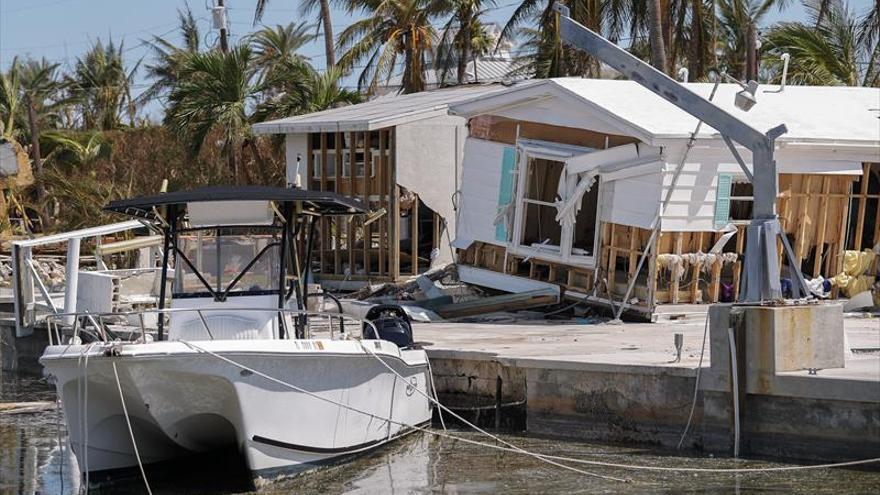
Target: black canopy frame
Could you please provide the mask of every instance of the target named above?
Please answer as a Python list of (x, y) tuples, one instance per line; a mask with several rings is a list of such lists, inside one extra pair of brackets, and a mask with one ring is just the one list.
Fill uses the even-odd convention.
[[(304, 310), (303, 285), (311, 273), (311, 257), (317, 219), (326, 216), (346, 216), (369, 213), (368, 209), (362, 201), (333, 193), (288, 188), (257, 186), (214, 186), (110, 202), (103, 210), (134, 217), (149, 222), (149, 226), (161, 232), (163, 236), (163, 255), (158, 310), (164, 309), (167, 293), (168, 265), (173, 252), (176, 266), (179, 259), (193, 271), (215, 301), (223, 302), (230, 296), (230, 292), (250, 268), (272, 247), (280, 246), (279, 283), (277, 290), (263, 291), (264, 295), (278, 293), (278, 309), (283, 309), (284, 304), (295, 294), (298, 309)], [(216, 291), (179, 247), (178, 237), (182, 233), (200, 230), (218, 229), (223, 228), (245, 228), (276, 229), (281, 231), (280, 241), (269, 243), (245, 266), (222, 291), (219, 286)], [(224, 225), (189, 227), (182, 227), (186, 204), (200, 202), (228, 202), (233, 201), (270, 201), (278, 214), (271, 225)], [(307, 232), (304, 260), (299, 260), (299, 250), (290, 248), (296, 245), (295, 240), (301, 232)], [(287, 283), (288, 257), (296, 271), (296, 279)], [(279, 312), (279, 338), (285, 338), (286, 322)], [(164, 339), (164, 319), (160, 317), (158, 323), (158, 341)], [(296, 337), (301, 339), (305, 322), (299, 319), (296, 325)]]

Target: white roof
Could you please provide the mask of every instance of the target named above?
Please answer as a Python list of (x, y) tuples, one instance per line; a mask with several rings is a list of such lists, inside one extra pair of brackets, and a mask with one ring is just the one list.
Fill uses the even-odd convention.
[(445, 116), (450, 104), (481, 98), (507, 89), (499, 84), (476, 84), (409, 94), (385, 95), (363, 103), (255, 124), (252, 130), (257, 134), (272, 134), (376, 130), (436, 116)]
[[(783, 92), (769, 93), (780, 88), (774, 85), (761, 85), (756, 96), (758, 102), (748, 113), (734, 106), (734, 96), (741, 88), (734, 84), (721, 84), (713, 101), (716, 105), (744, 121), (757, 130), (763, 132), (784, 123), (789, 131), (779, 138), (778, 142), (829, 143), (880, 148), (880, 89), (832, 86), (787, 86)], [(600, 114), (605, 118), (614, 120), (630, 131), (632, 135), (652, 144), (658, 139), (688, 138), (696, 126), (697, 119), (635, 82), (627, 80), (570, 78), (557, 78), (526, 86), (520, 85), (478, 100), (449, 106), (452, 113), (467, 116), (491, 113), (495, 110), (549, 97), (562, 97), (570, 109), (572, 100), (585, 102), (584, 113)], [(686, 87), (704, 97), (708, 97), (713, 87), (712, 83), (686, 83)], [(718, 132), (707, 125), (702, 127), (700, 137), (711, 138), (718, 137)]]

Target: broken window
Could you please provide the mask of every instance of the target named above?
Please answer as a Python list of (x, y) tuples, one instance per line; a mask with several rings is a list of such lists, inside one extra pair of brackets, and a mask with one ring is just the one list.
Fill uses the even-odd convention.
[[(546, 257), (574, 262), (583, 262), (592, 259), (597, 234), (598, 184), (596, 177), (581, 177), (567, 174), (565, 162), (541, 158), (528, 158), (526, 165), (521, 202), (518, 211), (522, 224), (520, 228), (520, 245), (529, 251), (529, 256)], [(574, 206), (565, 207), (566, 201), (574, 201)]]
[(541, 159), (529, 159), (527, 167), (526, 183), (523, 196), (523, 226), (521, 244), (527, 246), (558, 251), (561, 244), (562, 227), (555, 219), (557, 211), (556, 202), (560, 177), (564, 169), (564, 164), (560, 162)]
[(731, 184), (730, 203), (730, 220), (736, 222), (749, 221), (752, 217), (752, 210), (754, 201), (753, 196), (753, 187), (752, 183), (744, 179), (736, 180)]
[(577, 214), (575, 224), (573, 230), (572, 255), (592, 256), (595, 244), (596, 236), (598, 201), (598, 185), (596, 182), (583, 196), (581, 202), (581, 208)]

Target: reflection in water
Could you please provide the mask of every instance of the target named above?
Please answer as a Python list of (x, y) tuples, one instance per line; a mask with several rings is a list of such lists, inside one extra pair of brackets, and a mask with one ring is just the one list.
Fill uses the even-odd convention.
[[(402, 440), (344, 464), (264, 487), (258, 493), (351, 494), (400, 494), (423, 493), (475, 494), (588, 493), (663, 494), (684, 493), (841, 493), (880, 493), (880, 466), (873, 466), (871, 470), (824, 470), (763, 474), (725, 475), (699, 475), (670, 472), (625, 472), (605, 468), (579, 467), (599, 474), (631, 478), (627, 484), (584, 476), (541, 463), (532, 458), (415, 432)], [(58, 449), (58, 437), (64, 435), (60, 412), (50, 411), (37, 414), (17, 415), (0, 415), (0, 494), (77, 494), (76, 466), (63, 461)], [(775, 466), (779, 463), (682, 456), (645, 447), (614, 446), (505, 435), (506, 439), (530, 450), (557, 455), (645, 465), (719, 468)], [(147, 473), (155, 494), (247, 493), (246, 477), (236, 467), (242, 460), (226, 457), (205, 462), (151, 469)], [(0, 374), (0, 402), (54, 400), (54, 391), (40, 380)], [(91, 493), (145, 493), (137, 474)], [(456, 431), (455, 435), (484, 440), (474, 433)]]

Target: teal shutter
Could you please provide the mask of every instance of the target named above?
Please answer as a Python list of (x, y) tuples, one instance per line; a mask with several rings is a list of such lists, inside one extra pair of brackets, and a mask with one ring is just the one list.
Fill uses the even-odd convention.
[(716, 199), (714, 221), (715, 228), (721, 228), (728, 224), (730, 217), (730, 202), (732, 179), (732, 174), (719, 174), (717, 180)]
[[(516, 150), (512, 147), (505, 147), (503, 151), (502, 163), (498, 197), (498, 212), (507, 207), (513, 199), (513, 194), (514, 176), (513, 172), (516, 160)], [(507, 242), (508, 238), (507, 226), (505, 220), (496, 224), (495, 240), (503, 242)]]

